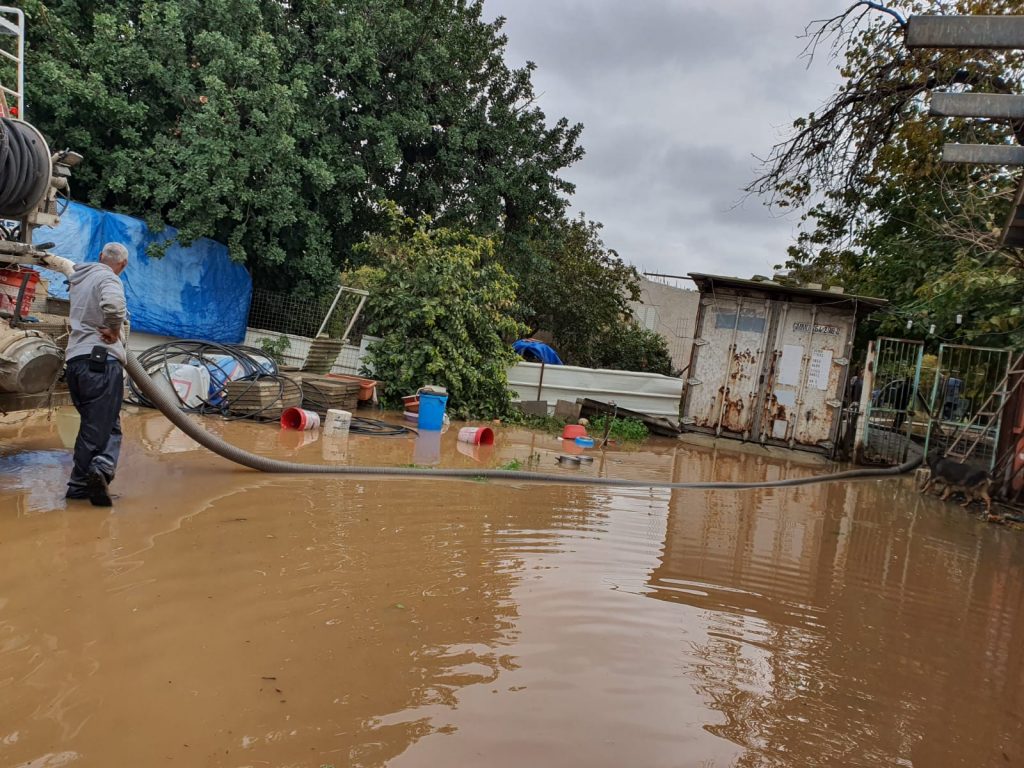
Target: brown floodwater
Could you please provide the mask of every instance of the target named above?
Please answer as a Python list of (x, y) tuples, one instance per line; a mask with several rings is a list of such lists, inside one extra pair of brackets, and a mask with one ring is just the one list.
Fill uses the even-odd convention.
[[(64, 411), (52, 418), (9, 416), (0, 431), (0, 766), (403, 766), (1023, 766), (1024, 758), (1024, 537), (916, 493), (909, 478), (754, 491), (654, 491), (489, 482), (263, 475), (237, 468), (198, 448), (151, 411), (124, 415), (126, 438), (113, 511), (62, 499), (75, 421)], [(775, 478), (824, 471), (806, 461), (657, 440), (637, 449), (610, 450), (587, 468), (557, 468), (557, 439), (503, 428), (491, 450), (457, 444), (452, 432), (437, 440), (353, 436), (341, 444), (257, 425), (205, 420), (225, 438), (264, 453), (303, 461), (497, 467), (512, 461), (544, 470), (681, 480)]]

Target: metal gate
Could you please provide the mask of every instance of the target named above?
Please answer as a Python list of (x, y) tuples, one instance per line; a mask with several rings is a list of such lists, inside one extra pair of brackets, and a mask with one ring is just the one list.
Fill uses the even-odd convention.
[(864, 417), (864, 458), (871, 463), (898, 464), (907, 460), (915, 431), (922, 433), (927, 431), (926, 425), (917, 425), (914, 418), (921, 381), (924, 342), (882, 337), (875, 341), (873, 359), (869, 356), (869, 365), (872, 372), (871, 386)]
[(943, 344), (940, 348), (937, 366), (931, 388), (930, 410), (932, 416), (927, 435), (926, 451), (933, 447), (939, 447), (950, 456), (980, 464), (991, 470), (995, 464), (1011, 351), (1004, 349)]

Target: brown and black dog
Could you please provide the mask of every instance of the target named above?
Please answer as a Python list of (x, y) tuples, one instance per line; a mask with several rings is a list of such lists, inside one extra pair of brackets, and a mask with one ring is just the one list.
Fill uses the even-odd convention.
[(986, 470), (975, 465), (965, 464), (950, 458), (943, 457), (941, 450), (933, 449), (925, 459), (930, 471), (930, 476), (921, 489), (922, 493), (928, 491), (938, 482), (944, 483), (945, 488), (940, 500), (946, 501), (953, 492), (960, 492), (966, 497), (960, 507), (966, 507), (973, 501), (983, 501), (987, 512), (991, 512), (992, 501), (989, 492), (992, 482), (990, 475)]

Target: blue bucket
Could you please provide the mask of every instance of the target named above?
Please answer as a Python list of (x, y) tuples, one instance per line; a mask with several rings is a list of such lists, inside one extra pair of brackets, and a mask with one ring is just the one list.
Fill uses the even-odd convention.
[(447, 395), (442, 395), (425, 392), (420, 392), (419, 397), (418, 428), (422, 430), (429, 430), (438, 431), (442, 429), (447, 399)]

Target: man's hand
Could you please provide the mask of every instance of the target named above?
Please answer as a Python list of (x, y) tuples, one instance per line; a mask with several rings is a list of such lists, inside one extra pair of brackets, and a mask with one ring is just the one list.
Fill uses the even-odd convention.
[(100, 335), (104, 342), (108, 344), (115, 344), (120, 338), (118, 331), (104, 327), (98, 329)]

